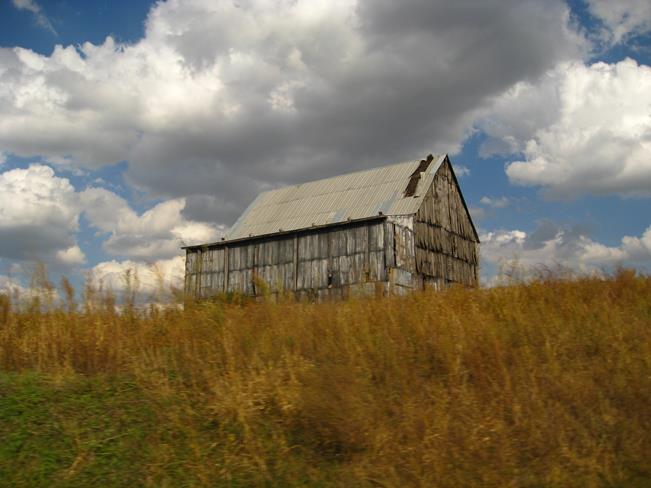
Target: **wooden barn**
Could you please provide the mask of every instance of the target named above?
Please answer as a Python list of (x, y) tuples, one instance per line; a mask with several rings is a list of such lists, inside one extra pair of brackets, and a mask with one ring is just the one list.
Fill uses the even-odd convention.
[(429, 155), (426, 160), (401, 163), (268, 191), (260, 194), (244, 212), (220, 242), (186, 247), (185, 291), (200, 298), (226, 292), (237, 292), (250, 295), (291, 291), (300, 298), (323, 299), (362, 294), (402, 293), (430, 286), (439, 289), (453, 283), (469, 286), (478, 285), (479, 239), (447, 154), (436, 157)]

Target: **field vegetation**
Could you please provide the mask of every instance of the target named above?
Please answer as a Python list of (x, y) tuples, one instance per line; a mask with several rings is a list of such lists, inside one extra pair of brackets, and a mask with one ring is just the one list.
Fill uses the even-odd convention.
[(266, 300), (256, 304), (232, 297), (175, 306), (138, 308), (130, 297), (118, 308), (110, 294), (88, 286), (79, 304), (68, 282), (61, 284), (58, 299), (46, 285), (30, 297), (0, 297), (0, 485), (13, 487), (124, 486), (295, 486), (552, 487), (651, 486), (651, 278), (622, 270), (610, 278), (544, 276), (530, 282), (485, 289), (414, 293), (408, 296), (318, 304)]

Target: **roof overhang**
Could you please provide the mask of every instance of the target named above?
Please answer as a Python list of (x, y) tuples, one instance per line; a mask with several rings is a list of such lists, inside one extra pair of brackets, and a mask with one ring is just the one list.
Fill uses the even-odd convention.
[(182, 246), (181, 249), (190, 250), (195, 249), (214, 248), (225, 247), (234, 244), (239, 244), (248, 241), (268, 240), (273, 238), (295, 234), (302, 234), (317, 230), (321, 230), (327, 228), (333, 228), (357, 224), (372, 221), (384, 220), (388, 215), (379, 214), (374, 216), (356, 219), (346, 220), (348, 221), (330, 223), (322, 225), (318, 225), (297, 229), (285, 231), (278, 231), (273, 233), (251, 236), (228, 240), (222, 240), (214, 242), (187, 246)]

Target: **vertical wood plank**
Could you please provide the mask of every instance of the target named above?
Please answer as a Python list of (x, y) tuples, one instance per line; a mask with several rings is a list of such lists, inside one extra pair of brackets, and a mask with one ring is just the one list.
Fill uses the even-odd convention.
[(292, 254), (293, 262), (293, 290), (297, 291), (298, 287), (298, 258), (299, 260), (298, 252), (299, 248), (298, 243), (298, 236), (299, 235), (295, 234), (293, 240), (293, 256)]
[(224, 292), (228, 292), (229, 269), (229, 250), (228, 246), (224, 246), (224, 258), (223, 256), (224, 262), (223, 266), (224, 272), (224, 281), (223, 286)]

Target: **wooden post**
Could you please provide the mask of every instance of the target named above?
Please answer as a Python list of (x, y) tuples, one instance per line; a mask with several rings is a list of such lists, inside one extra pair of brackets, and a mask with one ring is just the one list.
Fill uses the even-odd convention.
[(202, 274), (203, 270), (202, 255), (202, 250), (200, 247), (197, 251), (197, 269), (198, 271), (196, 277), (195, 287), (196, 291), (195, 295), (198, 297), (201, 297), (201, 292)]
[(186, 249), (185, 270), (184, 289), (186, 296), (190, 294), (193, 290), (192, 289), (192, 280), (195, 275), (193, 273), (194, 269), (190, 270), (189, 267), (190, 251)]
[(293, 259), (294, 287), (294, 291), (297, 291), (298, 287), (298, 234), (295, 234), (293, 241)]
[(228, 255), (229, 251), (228, 246), (224, 246), (224, 293), (227, 293), (228, 289), (228, 284), (229, 264), (229, 259)]
[(370, 267), (371, 269), (370, 260), (371, 234), (371, 229), (372, 223), (365, 226), (367, 234), (365, 254), (365, 281), (369, 281), (370, 275)]

